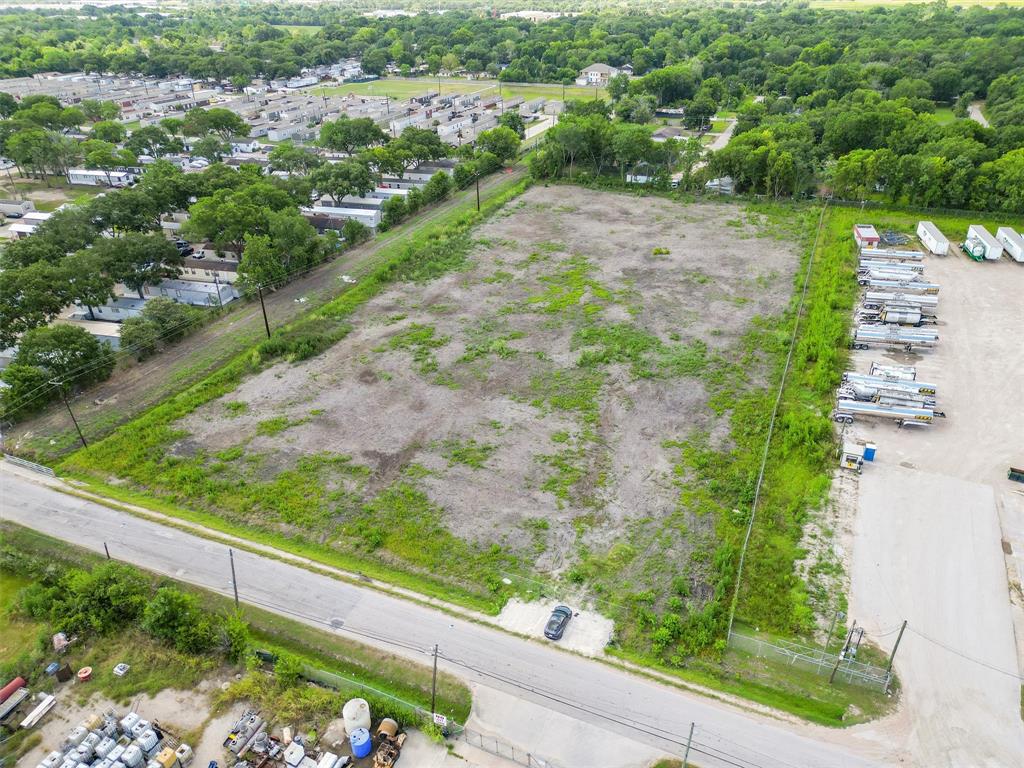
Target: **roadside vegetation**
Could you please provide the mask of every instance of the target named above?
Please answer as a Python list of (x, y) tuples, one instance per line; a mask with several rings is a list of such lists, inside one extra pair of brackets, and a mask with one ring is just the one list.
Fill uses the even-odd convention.
[[(87, 692), (99, 691), (125, 706), (139, 693), (154, 694), (166, 688), (189, 689), (206, 678), (244, 673), (243, 679), (219, 697), (220, 703), (243, 698), (280, 707), (282, 718), (311, 719), (336, 716), (344, 700), (356, 695), (372, 700), (385, 713), (409, 725), (420, 724), (413, 707), (430, 708), (431, 669), (340, 636), (247, 605), (238, 610), (226, 598), (118, 563), (9, 523), (1, 525), (0, 568), (5, 587), (0, 612), (6, 619), (0, 639), (0, 673), (7, 679), (22, 675), (34, 689), (51, 690), (56, 683), (42, 671), (52, 656), (50, 637), (56, 630), (78, 638), (65, 657), (75, 669), (90, 665), (95, 670)], [(464, 722), (472, 705), (468, 688), (443, 671), (438, 676), (438, 711)], [(123, 662), (132, 666), (128, 676), (114, 677), (113, 665)], [(263, 669), (267, 657), (275, 673), (274, 683), (268, 684)], [(310, 687), (304, 682), (311, 679), (329, 687)]]

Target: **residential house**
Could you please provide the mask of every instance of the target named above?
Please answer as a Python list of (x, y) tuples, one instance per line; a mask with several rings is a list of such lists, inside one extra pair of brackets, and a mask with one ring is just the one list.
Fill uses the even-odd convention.
[(205, 258), (186, 258), (182, 263), (179, 279), (183, 281), (230, 284), (235, 283), (238, 277), (239, 261), (234, 259), (203, 257)]
[(595, 63), (581, 70), (580, 76), (576, 80), (576, 85), (587, 86), (606, 86), (611, 78), (619, 74), (619, 69), (603, 63)]

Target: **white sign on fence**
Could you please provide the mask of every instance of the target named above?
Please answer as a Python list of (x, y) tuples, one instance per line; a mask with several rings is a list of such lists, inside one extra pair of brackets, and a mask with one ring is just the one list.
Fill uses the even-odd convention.
[(442, 714), (434, 713), (433, 718), (434, 723), (439, 726), (443, 727), (447, 726), (448, 722), (448, 718)]

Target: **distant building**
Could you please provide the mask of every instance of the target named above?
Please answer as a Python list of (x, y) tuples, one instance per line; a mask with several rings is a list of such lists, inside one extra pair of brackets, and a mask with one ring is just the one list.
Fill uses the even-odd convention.
[(617, 68), (603, 63), (595, 63), (583, 69), (576, 81), (577, 84), (583, 86), (606, 86), (611, 78), (616, 76), (621, 71)]
[(731, 195), (735, 192), (735, 187), (733, 178), (729, 176), (725, 176), (713, 179), (705, 183), (705, 191), (720, 194)]
[(143, 288), (144, 295), (148, 298), (163, 296), (178, 302), (198, 306), (210, 306), (214, 307), (226, 304), (238, 297), (237, 293), (231, 285), (220, 283), (168, 279), (155, 286), (148, 285)]
[(108, 300), (104, 305), (90, 307), (93, 314), (89, 313), (90, 308), (83, 306), (72, 313), (71, 319), (84, 320), (105, 321), (119, 323), (131, 317), (137, 317), (141, 314), (146, 301), (137, 297), (123, 296)]
[(67, 177), (70, 184), (90, 186), (107, 186), (117, 188), (121, 188), (129, 186), (135, 182), (135, 175), (127, 171), (108, 171), (88, 169), (69, 169)]

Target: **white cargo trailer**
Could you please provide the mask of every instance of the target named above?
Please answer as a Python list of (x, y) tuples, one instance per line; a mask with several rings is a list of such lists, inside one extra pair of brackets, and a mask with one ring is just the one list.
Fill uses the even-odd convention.
[(1001, 227), (997, 230), (996, 237), (1007, 253), (1014, 261), (1024, 263), (1024, 238), (1020, 234), (1010, 227)]
[(946, 255), (949, 248), (949, 241), (931, 221), (920, 221), (917, 228), (917, 235), (927, 250), (931, 253), (938, 255)]

